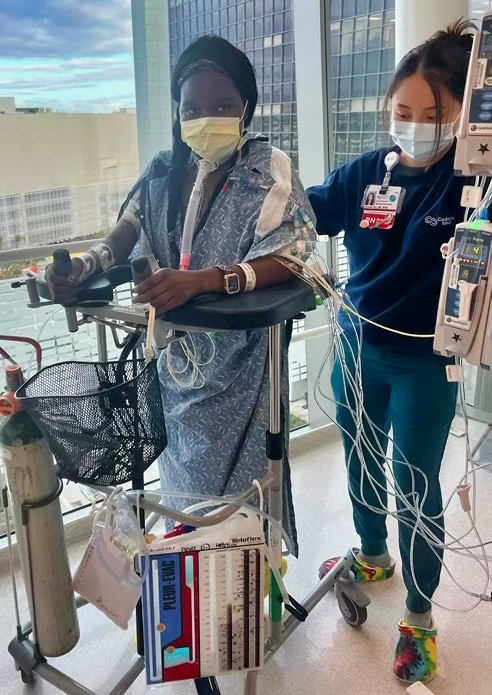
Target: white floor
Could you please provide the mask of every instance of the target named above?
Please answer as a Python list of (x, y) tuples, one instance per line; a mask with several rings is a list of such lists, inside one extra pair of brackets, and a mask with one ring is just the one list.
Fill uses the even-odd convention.
[[(397, 637), (397, 623), (402, 616), (405, 593), (401, 577), (398, 573), (390, 582), (369, 588), (371, 603), (367, 622), (361, 629), (353, 630), (342, 620), (333, 595), (327, 596), (268, 664), (259, 679), (259, 695), (329, 695), (333, 694), (398, 695), (406, 692), (406, 687), (395, 680), (391, 671), (393, 652)], [(341, 552), (356, 543), (345, 486), (345, 474), (341, 446), (335, 438), (326, 436), (313, 446), (300, 445), (301, 453), (293, 460), (293, 475), (301, 551), (300, 561), (290, 560), (287, 585), (290, 593), (299, 600), (315, 585), (319, 563), (327, 557)], [(471, 612), (451, 612), (437, 607), (434, 612), (439, 631), (439, 676), (428, 686), (434, 695), (492, 695), (492, 666), (490, 630), (492, 622), (492, 604), (482, 603)], [(120, 631), (94, 608), (86, 607), (80, 612), (81, 642), (71, 654), (51, 662), (97, 693), (105, 693), (128, 663), (133, 652), (133, 633)], [(38, 679), (33, 689), (23, 686), (7, 651), (7, 643), (14, 634), (14, 621), (8, 577), (0, 577), (0, 694), (11, 695), (23, 693), (48, 694), (60, 692)], [(480, 470), (477, 474), (478, 525), (484, 541), (492, 539), (492, 473)], [(448, 493), (458, 481), (464, 464), (464, 438), (451, 436), (443, 465), (443, 485)], [(447, 562), (454, 575), (472, 591), (483, 592), (483, 574), (475, 563), (447, 554)], [(466, 609), (473, 605), (474, 599), (456, 590), (448, 577), (444, 576), (436, 601), (455, 609)], [(467, 529), (467, 519), (454, 500), (447, 516), (447, 527), (457, 535)], [(235, 676), (220, 681), (222, 695), (240, 695), (242, 680)], [(168, 695), (190, 695), (196, 691), (191, 683), (167, 686)], [(145, 679), (141, 675), (128, 692), (135, 695), (146, 692)], [(398, 558), (395, 524), (390, 520), (390, 550)], [(83, 551), (79, 545), (70, 552), (75, 564)], [(474, 424), (473, 430), (476, 437), (484, 427)]]

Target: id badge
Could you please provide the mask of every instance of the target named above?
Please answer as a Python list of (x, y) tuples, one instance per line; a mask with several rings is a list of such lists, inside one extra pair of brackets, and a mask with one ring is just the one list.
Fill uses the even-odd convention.
[(373, 184), (366, 187), (362, 200), (361, 205), (363, 209), (363, 213), (360, 225), (361, 228), (375, 228), (385, 230), (393, 228), (396, 215), (400, 212), (404, 199), (405, 191), (402, 187), (396, 186), (389, 186), (385, 192), (381, 192), (381, 186)]

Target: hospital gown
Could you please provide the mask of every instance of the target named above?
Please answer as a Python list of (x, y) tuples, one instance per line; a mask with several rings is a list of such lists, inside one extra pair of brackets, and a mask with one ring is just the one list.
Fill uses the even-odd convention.
[[(269, 423), (268, 329), (192, 333), (186, 343), (198, 367), (196, 383), (189, 387), (193, 366), (178, 342), (171, 347), (170, 361), (174, 378), (169, 370), (167, 353), (163, 352), (159, 359), (159, 370), (168, 444), (159, 461), (161, 485), (164, 490), (219, 496), (241, 492), (249, 488), (253, 480), (266, 474), (265, 434)], [(305, 243), (313, 240), (315, 228), (293, 223), (299, 208), (313, 222), (314, 215), (301, 185), (288, 157), (262, 139), (250, 138), (243, 147), (221, 190), (213, 202), (203, 226), (198, 228), (193, 241), (190, 270), (224, 264), (231, 265), (277, 253), (306, 251)], [(175, 230), (169, 233), (166, 229), (168, 197), (166, 188), (171, 152), (159, 152), (128, 197), (126, 202), (138, 197), (144, 229), (140, 234), (140, 253), (152, 252), (161, 267), (179, 268), (182, 220), (179, 214)], [(297, 554), (297, 544), (288, 459), (285, 455), (283, 472), (284, 525), (292, 540)], [(287, 350), (284, 345), (282, 388), (283, 413), (288, 441), (288, 391)], [(197, 499), (174, 499), (164, 496), (164, 503), (182, 509)]]

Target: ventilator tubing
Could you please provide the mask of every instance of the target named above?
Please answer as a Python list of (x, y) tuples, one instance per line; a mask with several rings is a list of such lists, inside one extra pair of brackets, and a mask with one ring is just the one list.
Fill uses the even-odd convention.
[(180, 270), (188, 270), (190, 265), (192, 244), (195, 232), (203, 196), (203, 188), (205, 180), (211, 171), (217, 168), (216, 164), (203, 160), (198, 160), (197, 169), (197, 175), (190, 197), (184, 221), (180, 255)]

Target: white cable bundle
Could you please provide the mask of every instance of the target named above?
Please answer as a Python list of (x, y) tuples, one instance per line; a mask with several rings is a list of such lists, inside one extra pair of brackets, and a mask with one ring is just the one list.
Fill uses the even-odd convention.
[[(418, 468), (410, 464), (388, 435), (388, 443), (393, 445), (392, 460), (388, 457), (387, 452), (370, 440), (370, 436), (378, 443), (377, 434), (383, 434), (369, 419), (365, 410), (362, 386), (360, 352), (362, 341), (361, 328), (353, 323), (354, 333), (358, 340), (357, 353), (346, 343), (342, 344), (343, 333), (337, 322), (338, 308), (342, 307), (349, 315), (393, 333), (418, 338), (428, 338), (433, 336), (402, 332), (374, 322), (358, 314), (342, 291), (333, 288), (326, 280), (320, 267), (324, 260), (312, 253), (311, 258), (317, 261), (315, 265), (309, 265), (297, 257), (275, 257), (279, 262), (287, 266), (298, 276), (323, 295), (331, 337), (330, 343), (315, 384), (315, 402), (330, 420), (334, 421), (324, 408), (318, 396), (333, 403), (333, 399), (322, 390), (321, 375), (335, 349), (340, 355), (345, 384), (346, 396), (354, 399), (355, 403), (353, 412), (356, 434), (352, 441), (352, 450), (361, 462), (361, 470), (359, 492), (355, 496), (357, 501), (377, 513), (391, 516), (412, 529), (410, 552), (412, 578), (419, 593), (434, 604), (453, 612), (466, 612), (472, 610), (482, 601), (491, 601), (491, 596), (487, 592), (489, 581), (491, 577), (485, 546), (492, 541), (483, 542), (476, 525), (476, 473), (481, 466), (475, 466), (470, 470), (470, 448), (465, 404), (464, 385), (460, 384), (460, 395), (465, 419), (466, 437), (466, 464), (464, 474), (444, 505), (441, 517), (429, 517), (422, 511), (428, 495), (427, 476)], [(465, 556), (472, 560), (484, 574), (484, 585), (481, 591), (475, 592), (459, 583), (444, 561), (439, 558), (447, 575), (455, 586), (467, 595), (475, 599), (471, 606), (460, 608), (444, 606), (427, 596), (419, 587), (414, 568), (415, 540), (418, 534), (424, 538), (435, 555), (444, 550)], [(442, 542), (438, 534), (440, 527), (437, 522), (443, 517), (456, 495), (464, 487), (468, 488), (470, 478), (474, 484), (470, 511), (463, 507), (470, 525), (458, 538), (445, 531), (447, 541)], [(399, 500), (401, 504), (401, 511), (394, 511), (382, 503), (381, 494), (386, 488), (369, 472), (367, 459), (372, 459), (380, 469), (387, 483), (389, 496)], [(393, 475), (389, 464), (393, 462), (408, 467), (412, 481), (410, 493), (404, 494)], [(370, 485), (378, 501), (378, 507), (374, 507), (365, 499), (364, 488), (366, 484)], [(356, 365), (354, 377), (346, 366), (345, 355), (347, 351)], [(420, 498), (416, 491), (415, 484), (416, 475), (423, 479), (424, 493)], [(478, 542), (474, 545), (465, 544), (464, 540), (473, 532)]]

